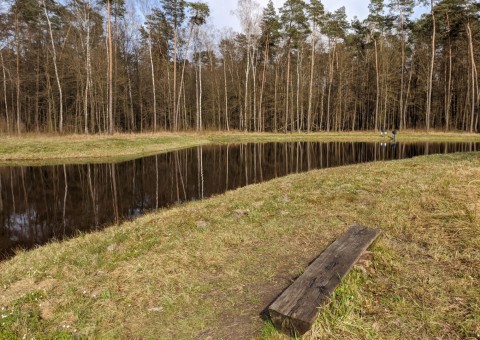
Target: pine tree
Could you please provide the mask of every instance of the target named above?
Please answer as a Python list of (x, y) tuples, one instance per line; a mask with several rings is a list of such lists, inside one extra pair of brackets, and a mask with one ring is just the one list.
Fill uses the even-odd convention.
[[(178, 41), (179, 31), (184, 23), (185, 17), (185, 10), (187, 3), (183, 0), (159, 0), (164, 13), (165, 17), (170, 24), (173, 34), (173, 130), (176, 131), (178, 130), (178, 119), (179, 119), (177, 111), (177, 65), (178, 45)], [(182, 94), (178, 93), (178, 97)]]
[(325, 23), (325, 10), (323, 4), (318, 0), (312, 0), (308, 8), (308, 13), (312, 28), (311, 41), (311, 61), (310, 74), (309, 93), (308, 98), (307, 121), (307, 131), (310, 132), (311, 130), (312, 106), (313, 94), (314, 70), (315, 66), (316, 42), (317, 40), (317, 35), (319, 34)]
[[(281, 36), (280, 29), (281, 31), (281, 24), (272, 0), (270, 0), (264, 9), (261, 23), (261, 27), (260, 48), (263, 49), (263, 67), (259, 103), (259, 121), (260, 131), (264, 131), (265, 129), (264, 95), (265, 86), (267, 78), (267, 67), (277, 53)], [(277, 102), (276, 98), (277, 90), (277, 82), (275, 80), (274, 88), (275, 95), (274, 102), (274, 107), (273, 127), (274, 131), (277, 131)], [(276, 62), (275, 64), (275, 73), (278, 72)]]
[(326, 118), (326, 130), (330, 132), (332, 119), (331, 118), (331, 95), (334, 77), (335, 62), (337, 51), (337, 44), (346, 37), (346, 33), (349, 26), (346, 14), (345, 7), (341, 7), (332, 13), (330, 12), (326, 14), (327, 20), (324, 29), (324, 34), (328, 37), (329, 51), (328, 80), (327, 81), (328, 86), (327, 95), (327, 110), (325, 120)]
[[(300, 45), (302, 44), (309, 32), (308, 22), (306, 14), (306, 3), (302, 0), (287, 0), (280, 10), (284, 37), (286, 41), (287, 67), (287, 73), (285, 99), (285, 116), (284, 125), (285, 133), (288, 129), (288, 119), (290, 115), (290, 129), (292, 132), (295, 128), (295, 120), (294, 116), (293, 103), (290, 103), (290, 96), (291, 58), (292, 50), (296, 50), (297, 54), (297, 67), (299, 66), (298, 61)], [(297, 108), (297, 129), (299, 129), (301, 125), (298, 115), (298, 106)], [(297, 88), (297, 99), (299, 94), (299, 88)], [(297, 75), (297, 82), (299, 79)]]

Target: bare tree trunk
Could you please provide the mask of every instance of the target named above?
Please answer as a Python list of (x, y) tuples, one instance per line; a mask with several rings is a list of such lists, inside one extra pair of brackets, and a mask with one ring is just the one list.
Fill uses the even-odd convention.
[(215, 89), (215, 91), (211, 91), (216, 94), (216, 98), (212, 101), (216, 104), (212, 106), (217, 108), (214, 110), (218, 113), (218, 122), (216, 128), (218, 130), (222, 130), (222, 119), (221, 110), (222, 112), (221, 96), (220, 91), (221, 93), (221, 87), (219, 83), (219, 77), (216, 72), (215, 67), (216, 62), (215, 61), (215, 55), (211, 52), (209, 52), (210, 66), (211, 75), (212, 74), (216, 74), (214, 78), (213, 84), (212, 84)]
[[(112, 40), (113, 47), (112, 60), (113, 64), (112, 65), (113, 69), (112, 82), (114, 85), (112, 88), (112, 112), (117, 112), (117, 102), (118, 104), (117, 96), (118, 88), (117, 84), (118, 74), (118, 60), (117, 56), (118, 42), (118, 24), (117, 20), (118, 0), (113, 3), (114, 7), (114, 14)], [(112, 122), (113, 124), (113, 118)], [(113, 113), (112, 116), (113, 117)]]
[(87, 77), (85, 86), (84, 101), (84, 120), (85, 118), (84, 125), (84, 133), (87, 134), (89, 133), (88, 126), (88, 103), (89, 87), (90, 83), (89, 72), (87, 69)]
[[(284, 125), (285, 133), (287, 132), (288, 128), (289, 103), (290, 77), (290, 66), (291, 62), (290, 49), (290, 42), (288, 43), (287, 54), (287, 71), (286, 80), (286, 94), (285, 99), (286, 97), (285, 110), (285, 118)], [(293, 128), (293, 118), (291, 122), (292, 126), (292, 130)]]
[(377, 41), (378, 40), (374, 39), (374, 43), (375, 61), (376, 81), (376, 94), (375, 115), (375, 122), (374, 127), (375, 125), (375, 131), (378, 131), (378, 120), (380, 100), (380, 86), (378, 58), (378, 50)]
[(468, 38), (469, 52), (471, 60), (470, 65), (471, 63), (471, 107), (470, 126), (469, 130), (471, 133), (474, 132), (475, 110), (475, 96), (478, 91), (476, 84), (478, 85), (477, 80), (477, 71), (475, 62), (475, 58), (473, 46), (472, 32), (470, 24), (470, 20), (467, 23), (467, 34)]
[(403, 108), (404, 111), (402, 117), (403, 115), (403, 127), (406, 128), (407, 126), (407, 114), (408, 104), (411, 86), (414, 70), (414, 54), (412, 54), (411, 61), (409, 77), (405, 97), (405, 102)]
[(98, 120), (99, 115), (100, 117), (99, 109), (100, 111), (100, 106), (98, 102), (96, 94), (96, 87), (94, 87), (94, 84), (92, 80), (91, 85), (92, 91), (90, 91), (90, 100), (92, 104), (92, 108), (90, 116), (90, 131), (95, 132), (96, 130), (96, 123)]
[(337, 88), (337, 96), (335, 104), (335, 108), (336, 108), (335, 112), (334, 127), (334, 131), (338, 131), (340, 130), (340, 126), (342, 107), (342, 88), (341, 84), (343, 84), (342, 73), (343, 75), (343, 73), (340, 67), (339, 58), (339, 53), (337, 53), (335, 57), (336, 61), (338, 77), (338, 82), (339, 86)]
[(431, 58), (429, 75), (428, 84), (427, 94), (426, 111), (426, 129), (428, 133), (430, 127), (431, 105), (432, 96), (433, 80), (434, 67), (435, 57), (435, 49), (436, 27), (436, 23), (435, 14), (433, 8), (433, 0), (431, 0), (431, 12), (433, 23), (432, 37), (431, 48)]
[[(267, 39), (265, 45), (264, 58), (262, 74), (261, 85), (260, 93), (259, 98), (259, 107), (258, 109), (259, 119), (264, 119), (263, 106), (263, 97), (265, 85), (266, 77), (266, 68), (269, 61), (269, 38), (267, 35)], [(263, 122), (262, 122), (259, 130), (264, 132), (265, 127)]]
[(53, 60), (54, 67), (56, 80), (59, 92), (59, 132), (63, 134), (63, 97), (62, 88), (58, 71), (57, 62), (56, 50), (50, 21), (45, 3), (45, 0), (42, 0), (45, 16), (47, 20), (51, 42), (52, 46)]
[(19, 134), (21, 133), (21, 129), (20, 122), (21, 121), (20, 116), (21, 112), (20, 107), (20, 85), (21, 87), (20, 78), (20, 42), (19, 38), (18, 19), (18, 15), (17, 15), (15, 20), (16, 26), (16, 34), (15, 32), (16, 38), (16, 86), (16, 110), (17, 118), (16, 116), (17, 133)]
[(182, 100), (183, 106), (183, 116), (182, 128), (184, 129), (188, 129), (187, 120), (187, 116), (186, 99), (186, 93), (185, 88), (184, 86), (182, 92), (183, 102)]
[(249, 81), (250, 63), (250, 46), (247, 46), (247, 64), (245, 74), (245, 87), (244, 106), (244, 126), (246, 132), (248, 129), (247, 121), (248, 107), (248, 85)]
[(177, 80), (176, 82), (177, 74), (176, 75), (177, 67), (177, 29), (175, 28), (173, 33), (174, 35), (174, 44), (173, 71), (173, 116), (174, 114), (173, 121), (173, 131), (177, 131), (178, 127), (177, 108), (177, 94), (176, 90), (177, 86)]
[(330, 130), (330, 120), (331, 122), (330, 115), (330, 111), (331, 103), (330, 105), (331, 99), (331, 92), (333, 81), (334, 70), (335, 54), (336, 46), (336, 42), (334, 42), (333, 51), (332, 49), (331, 56), (330, 60), (331, 59), (329, 67), (328, 85), (327, 104), (327, 114), (325, 118), (326, 120), (326, 131), (329, 132)]
[[(383, 117), (383, 126), (386, 127), (388, 122), (387, 121), (388, 101), (388, 83), (386, 79), (387, 77), (387, 71), (386, 73), (384, 69), (383, 75), (384, 73), (384, 90)], [(393, 119), (389, 122), (392, 127), (392, 129), (395, 129), (395, 122)], [(381, 63), (385, 65), (385, 62)]]
[(256, 51), (252, 47), (252, 56), (251, 60), (252, 66), (253, 88), (253, 117), (254, 131), (257, 131), (258, 122), (257, 121), (257, 108), (256, 104), (257, 96), (256, 73), (256, 62), (255, 64), (256, 56), (255, 57)]
[(156, 90), (155, 73), (153, 60), (152, 49), (152, 45), (151, 30), (152, 29), (148, 28), (148, 34), (149, 38), (148, 47), (149, 51), (149, 55), (151, 70), (152, 85), (153, 97), (153, 118), (154, 120), (153, 125), (153, 129), (156, 133), (157, 129), (157, 109), (156, 94)]
[[(445, 130), (448, 131), (450, 127), (450, 115), (451, 107), (450, 109), (452, 98), (452, 49), (450, 35), (448, 38), (448, 55), (449, 59), (448, 64), (448, 78), (446, 86), (447, 86), (446, 91), (445, 116)], [(450, 21), (449, 16), (447, 11), (446, 17), (447, 25), (447, 29), (450, 30)]]
[(398, 3), (398, 7), (400, 14), (401, 37), (401, 78), (400, 89), (399, 112), (399, 116), (400, 114), (399, 121), (399, 127), (401, 130), (404, 128), (403, 123), (403, 119), (402, 115), (403, 111), (404, 84), (405, 61), (405, 43), (404, 20), (404, 15), (399, 1)]
[(277, 98), (278, 90), (277, 92), (278, 80), (278, 68), (276, 64), (275, 67), (275, 75), (274, 94), (274, 132), (276, 132), (278, 131), (277, 122)]
[(226, 56), (223, 61), (224, 82), (225, 103), (225, 120), (227, 131), (229, 131), (230, 130), (229, 125), (228, 105), (228, 92), (227, 83), (226, 64)]
[(244, 119), (243, 106), (241, 95), (242, 92), (241, 87), (241, 80), (239, 72), (239, 67), (235, 68), (237, 81), (235, 83), (232, 70), (232, 82), (233, 84), (237, 83), (237, 93), (238, 103), (237, 103), (239, 111), (239, 129), (243, 129), (244, 125)]
[[(312, 110), (313, 88), (314, 73), (315, 61), (315, 55), (316, 41), (313, 33), (312, 35), (312, 47), (311, 56), (310, 75), (309, 92), (308, 99), (307, 120), (307, 132), (311, 132), (311, 124)], [(313, 31), (315, 31), (315, 27), (314, 25)]]
[(196, 121), (196, 130), (201, 132), (202, 128), (202, 75), (202, 67), (201, 58), (199, 57), (197, 62), (196, 71), (196, 104), (197, 108)]
[(47, 114), (47, 119), (48, 131), (50, 132), (55, 130), (55, 123), (53, 122), (54, 118), (52, 116), (52, 102), (50, 99), (52, 90), (51, 88), (51, 84), (50, 75), (49, 75), (47, 70), (49, 69), (48, 58), (46, 58), (45, 70), (46, 86), (47, 87), (46, 92), (46, 97), (48, 98), (47, 103), (47, 111), (46, 116)]
[(10, 131), (9, 112), (8, 108), (7, 93), (7, 81), (5, 67), (3, 56), (3, 54), (0, 50), (0, 59), (2, 63), (3, 84), (4, 96), (6, 121), (6, 125), (7, 131)]
[(317, 118), (318, 124), (318, 126), (317, 131), (321, 131), (323, 128), (324, 113), (325, 97), (325, 91), (326, 89), (324, 84), (321, 84), (321, 89), (320, 108), (320, 116), (318, 120)]
[(294, 100), (293, 81), (293, 75), (290, 75), (290, 83), (289, 85), (291, 90), (289, 92), (289, 96), (290, 96), (289, 100), (290, 104), (290, 130), (292, 133), (295, 129), (295, 116), (293, 102), (294, 104)]
[(203, 93), (202, 88), (202, 65), (200, 61), (199, 70), (199, 128), (201, 132), (203, 130), (202, 113), (202, 97)]
[[(89, 16), (89, 12), (85, 7), (85, 20), (87, 23), (86, 27), (87, 31), (86, 42), (86, 81), (85, 89), (84, 106), (84, 114), (85, 120), (84, 133), (87, 134), (89, 133), (88, 126), (88, 116), (89, 108), (88, 99), (90, 90), (91, 82), (91, 72), (92, 74), (91, 65), (91, 61), (90, 38), (90, 26), (89, 22), (90, 20)], [(90, 9), (90, 2), (88, 2), (88, 9)]]
[[(177, 131), (178, 129), (178, 119), (180, 115), (180, 105), (181, 95), (183, 90), (184, 84), (184, 76), (186, 65), (188, 51), (190, 43), (193, 30), (193, 26), (192, 24), (189, 34), (187, 42), (185, 54), (182, 67), (180, 84), (180, 88), (178, 94), (177, 103), (174, 110), (175, 119), (174, 124), (174, 130)], [(175, 99), (176, 79), (176, 66), (175, 65), (174, 75), (174, 97)], [(176, 62), (173, 64), (176, 65)]]
[(39, 110), (40, 84), (40, 54), (41, 53), (37, 52), (37, 59), (36, 64), (37, 70), (36, 68), (35, 85), (36, 92), (35, 97), (35, 119), (34, 117), (35, 123), (35, 128), (38, 133), (40, 131), (39, 122)]
[(113, 53), (112, 42), (111, 19), (111, 12), (110, 7), (111, 0), (107, 0), (107, 20), (108, 42), (108, 114), (109, 124), (108, 128), (109, 134), (113, 134), (114, 127), (113, 116)]
[(130, 105), (129, 107), (130, 113), (130, 126), (132, 131), (135, 131), (136, 129), (134, 115), (134, 106), (132, 92), (131, 75), (129, 71), (128, 73), (128, 93)]
[[(296, 62), (296, 83), (297, 87), (296, 96), (296, 118), (297, 122), (296, 126), (298, 133), (301, 130), (303, 121), (303, 111), (301, 110), (300, 99), (300, 89), (301, 85), (300, 78), (301, 72), (300, 67), (302, 62), (303, 56), (303, 45), (302, 43), (302, 47), (298, 54)], [(300, 111), (302, 111), (302, 113), (300, 116)], [(292, 129), (293, 131), (293, 127), (292, 125)]]
[(196, 131), (199, 131), (199, 86), (198, 77), (199, 77), (198, 73), (199, 61), (197, 60), (195, 67), (195, 94), (196, 102), (195, 100), (196, 106), (196, 114), (195, 121)]
[[(171, 104), (172, 100), (172, 85), (170, 75), (170, 70), (169, 61), (167, 60), (165, 61), (166, 67), (167, 80), (168, 88), (168, 96), (167, 103), (168, 101), (168, 106)], [(164, 121), (165, 129), (167, 129), (167, 123), (169, 123), (171, 129), (172, 128), (173, 116), (173, 111), (172, 111), (169, 106), (168, 115), (166, 111)], [(168, 116), (168, 120), (167, 117), (167, 115)]]

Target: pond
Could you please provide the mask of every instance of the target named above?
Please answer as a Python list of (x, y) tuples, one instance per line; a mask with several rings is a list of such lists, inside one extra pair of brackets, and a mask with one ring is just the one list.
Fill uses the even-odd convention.
[(7, 258), (13, 254), (15, 248), (31, 248), (54, 239), (63, 239), (81, 232), (91, 231), (138, 216), (148, 211), (187, 201), (201, 199), (233, 189), (287, 175), (317, 169), (367, 162), (400, 159), (437, 153), (467, 152), (480, 150), (480, 143), (412, 143), (294, 142), (290, 143), (278, 143), (215, 145), (181, 150), (133, 160), (121, 163), (103, 164), (7, 167), (0, 167), (0, 258)]

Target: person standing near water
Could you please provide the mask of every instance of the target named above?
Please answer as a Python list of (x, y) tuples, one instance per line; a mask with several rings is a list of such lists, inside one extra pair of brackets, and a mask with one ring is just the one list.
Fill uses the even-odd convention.
[(391, 140), (396, 141), (396, 137), (398, 133), (398, 131), (399, 130), (396, 129), (392, 130), (392, 134), (390, 138)]

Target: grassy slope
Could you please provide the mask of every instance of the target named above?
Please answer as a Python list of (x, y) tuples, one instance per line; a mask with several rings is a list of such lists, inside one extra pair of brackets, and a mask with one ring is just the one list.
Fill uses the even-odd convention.
[(455, 338), (480, 336), (480, 159), (477, 153), (420, 157), (408, 160), (375, 163), (313, 171), (243, 188), (203, 201), (189, 203), (141, 217), (137, 220), (61, 243), (54, 243), (29, 252), (21, 252), (14, 258), (0, 264), (0, 338), (30, 336), (50, 338), (73, 334), (96, 338), (208, 338), (249, 338), (261, 335), (267, 339), (283, 338), (260, 320), (259, 312), (332, 241), (353, 223), (379, 227), (384, 233), (372, 248), (373, 259), (349, 275), (305, 338)]
[[(46, 164), (70, 162), (75, 163), (119, 161), (176, 149), (211, 143), (230, 143), (280, 141), (306, 141), (311, 140), (326, 141), (330, 140), (341, 141), (379, 141), (380, 137), (374, 132), (310, 133), (293, 133), (285, 134), (263, 133), (237, 133), (206, 132), (201, 134), (189, 133), (127, 134), (118, 134), (111, 136), (101, 135), (89, 136), (79, 135), (57, 136), (32, 135), (0, 137), (0, 165), (30, 164)], [(429, 133), (409, 131), (402, 131), (399, 136), (399, 141), (475, 141), (480, 142), (480, 134), (452, 133)]]

